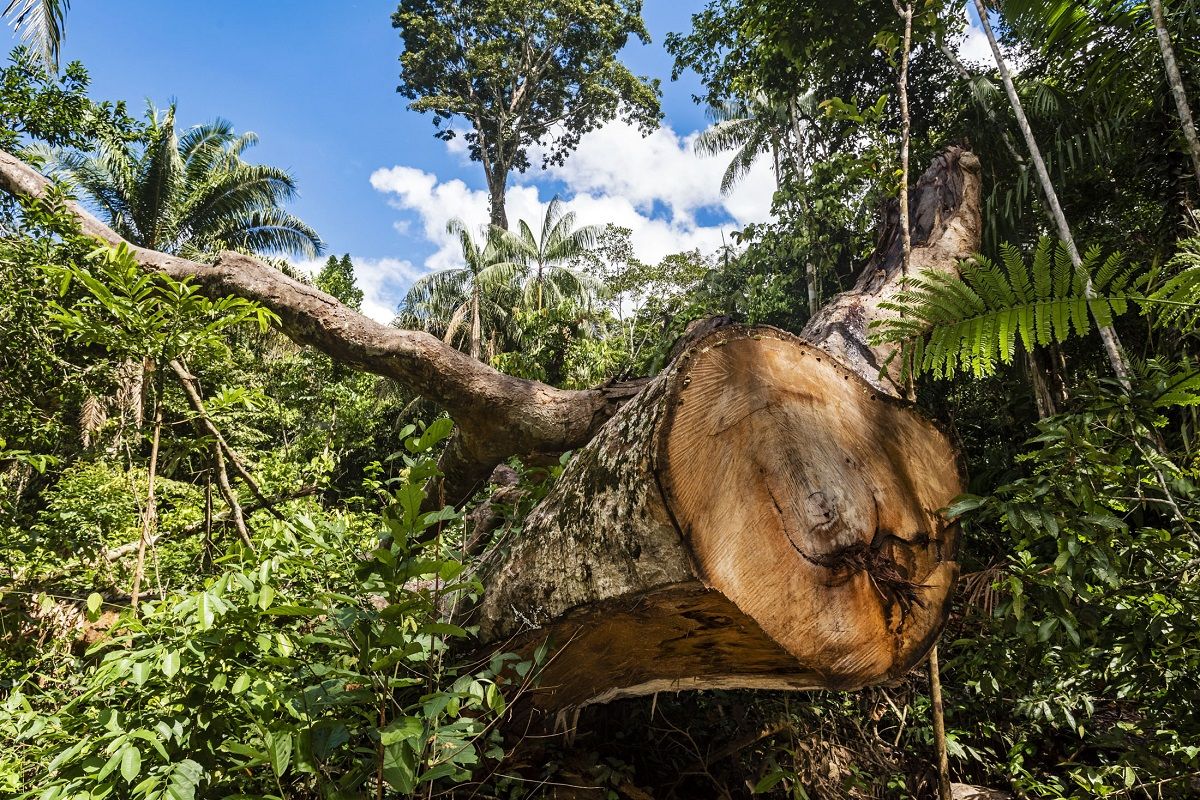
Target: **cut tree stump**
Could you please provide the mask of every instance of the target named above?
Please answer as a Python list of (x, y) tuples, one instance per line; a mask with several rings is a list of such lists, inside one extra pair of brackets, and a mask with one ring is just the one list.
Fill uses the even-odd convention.
[(812, 345), (776, 329), (729, 327), (701, 338), (623, 410), (572, 460), (547, 499), (531, 514), (502, 566), (488, 575), (480, 620), (485, 641), (509, 640), (520, 649), (550, 639), (553, 658), (542, 674), (533, 701), (544, 708), (576, 706), (668, 690), (718, 688), (851, 689), (900, 677), (925, 655), (942, 627), (957, 570), (957, 531), (936, 513), (963, 490), (963, 479), (951, 441), (913, 407), (883, 394)]
[[(717, 327), (692, 340), (661, 374), (624, 405), (576, 455), (507, 547), (488, 554), (482, 568), (486, 592), (475, 613), (485, 645), (528, 653), (548, 641), (550, 656), (528, 698), (534, 709), (552, 711), (663, 691), (724, 688), (849, 689), (898, 679), (926, 655), (946, 620), (957, 571), (957, 529), (937, 513), (965, 488), (956, 448), (942, 431), (906, 400), (889, 348), (870, 344), (868, 324), (889, 312), (878, 305), (894, 295), (903, 279), (894, 209), (855, 288), (831, 300), (798, 337), (765, 327)], [(912, 192), (912, 268), (952, 270), (979, 247), (979, 160), (953, 147), (938, 157)]]

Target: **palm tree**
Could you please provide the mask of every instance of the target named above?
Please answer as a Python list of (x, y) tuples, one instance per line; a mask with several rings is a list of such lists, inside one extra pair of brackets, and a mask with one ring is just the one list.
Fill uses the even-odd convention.
[[(733, 150), (735, 154), (722, 179), (721, 192), (726, 195), (747, 174), (757, 159), (768, 152), (771, 156), (776, 188), (782, 190), (787, 175), (803, 184), (811, 165), (819, 156), (813, 121), (817, 114), (817, 102), (812, 91), (791, 97), (784, 102), (773, 101), (760, 94), (749, 100), (739, 100), (724, 104), (711, 110), (715, 123), (695, 140), (694, 149), (699, 155), (714, 156)], [(806, 266), (806, 281), (809, 312), (815, 313), (818, 301), (818, 284), (815, 264), (809, 262)], [(793, 197), (800, 216), (806, 220), (812, 216), (802, 193)]]
[(548, 204), (540, 229), (536, 235), (525, 220), (520, 220), (517, 232), (501, 231), (499, 244), (507, 257), (524, 268), (522, 293), (524, 304), (539, 312), (547, 305), (556, 306), (571, 299), (586, 308), (603, 287), (593, 276), (568, 266), (595, 247), (602, 228), (594, 225), (575, 227), (576, 216), (574, 212), (564, 212), (561, 200), (556, 196)]
[(447, 225), (447, 231), (458, 239), (465, 266), (446, 269), (423, 277), (414, 282), (401, 305), (397, 323), (405, 327), (418, 327), (431, 331), (441, 332), (444, 341), (451, 344), (467, 344), (467, 353), (478, 361), (481, 357), (485, 319), (494, 334), (499, 330), (507, 316), (497, 296), (511, 286), (522, 265), (508, 259), (506, 249), (500, 244), (501, 230), (492, 226), (481, 229), (482, 247), (462, 220), (453, 218)]
[(777, 185), (781, 180), (781, 157), (782, 143), (788, 129), (787, 107), (769, 101), (761, 95), (751, 100), (738, 100), (725, 103), (710, 110), (714, 123), (697, 138), (693, 146), (698, 155), (715, 156), (734, 150), (734, 156), (722, 178), (721, 191), (726, 195), (748, 173), (755, 162), (763, 155), (771, 154)]
[(70, 0), (9, 0), (3, 13), (5, 17), (15, 30), (20, 31), (22, 40), (33, 43), (48, 69), (57, 71), (60, 47), (64, 32), (64, 17), (70, 5)]
[[(48, 166), (74, 184), (112, 229), (137, 246), (188, 257), (203, 257), (225, 249), (257, 254), (273, 253), (315, 256), (324, 248), (320, 239), (310, 227), (282, 209), (281, 204), (296, 195), (295, 183), (287, 172), (275, 167), (247, 164), (240, 156), (258, 141), (254, 133), (234, 134), (231, 123), (221, 120), (191, 128), (178, 136), (175, 124), (175, 109), (173, 105), (164, 112), (149, 108), (149, 125), (142, 143), (106, 140), (93, 156), (63, 151), (49, 153)], [(117, 405), (122, 421), (139, 430), (143, 425), (142, 402), (145, 372), (143, 365), (127, 361), (118, 367)], [(119, 432), (113, 446), (120, 446), (121, 436)]]
[(149, 127), (141, 144), (107, 140), (94, 155), (59, 152), (51, 160), (51, 167), (72, 181), (116, 232), (137, 245), (169, 253), (195, 257), (227, 249), (256, 254), (273, 253), (314, 257), (324, 248), (320, 238), (309, 226), (283, 209), (282, 204), (297, 194), (293, 177), (281, 168), (245, 163), (241, 155), (258, 141), (254, 133), (235, 134), (230, 123), (221, 119), (177, 133), (174, 105), (162, 112), (149, 109)]

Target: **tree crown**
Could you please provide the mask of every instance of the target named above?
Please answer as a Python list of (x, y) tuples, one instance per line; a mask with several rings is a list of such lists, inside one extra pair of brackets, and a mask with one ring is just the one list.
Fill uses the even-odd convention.
[(416, 111), (433, 113), (438, 137), (449, 140), (458, 134), (450, 125), (456, 117), (464, 117), (473, 129), (465, 135), (472, 159), (484, 162), (485, 168), (523, 171), (530, 166), (529, 149), (537, 143), (545, 147), (543, 166), (561, 163), (585, 133), (621, 115), (648, 132), (661, 118), (658, 81), (634, 76), (616, 57), (631, 35), (648, 44), (640, 0), (604, 0), (595, 3), (576, 0), (402, 0), (392, 19), (403, 40), (402, 73), (398, 90)]

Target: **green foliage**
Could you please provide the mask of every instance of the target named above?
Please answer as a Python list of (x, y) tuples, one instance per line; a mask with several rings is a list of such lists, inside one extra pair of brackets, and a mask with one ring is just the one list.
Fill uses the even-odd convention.
[(253, 320), (264, 332), (277, 318), (270, 310), (243, 298), (228, 296), (212, 299), (205, 297), (190, 279), (177, 280), (165, 274), (144, 271), (126, 245), (115, 247), (102, 246), (87, 255), (88, 266), (50, 266), (46, 269), (58, 286), (60, 298), (66, 298), (75, 283), (81, 285), (82, 291), (66, 306), (56, 302), (52, 304), (51, 318), (67, 336), (125, 357), (136, 355), (166, 362), (195, 355), (205, 356), (225, 346), (220, 334), (228, 328)]
[(87, 146), (96, 137), (122, 137), (134, 134), (137, 125), (126, 115), (124, 103), (113, 104), (93, 102), (87, 95), (90, 80), (87, 72), (79, 62), (70, 63), (61, 75), (48, 68), (24, 48), (17, 48), (10, 56), (11, 63), (0, 69), (0, 146), (11, 151), (33, 140), (53, 146)]
[(1178, 242), (1178, 249), (1164, 269), (1166, 279), (1148, 299), (1151, 311), (1155, 314), (1158, 323), (1189, 332), (1194, 331), (1200, 323), (1200, 238), (1192, 237)]
[(491, 335), (492, 341), (507, 319), (508, 310), (500, 298), (521, 270), (521, 266), (508, 258), (509, 253), (501, 244), (499, 230), (494, 227), (484, 228), (480, 233), (481, 243), (460, 219), (452, 219), (447, 226), (447, 231), (458, 239), (465, 266), (449, 268), (420, 278), (411, 286), (403, 301), (397, 323), (404, 327), (417, 327), (436, 333), (445, 341), (463, 347), (473, 358), (481, 358), (485, 335)]
[(493, 356), (491, 365), (508, 374), (533, 379), (568, 388), (586, 388), (597, 385), (618, 372), (626, 357), (622, 338), (609, 335), (603, 323), (597, 324), (594, 315), (570, 304), (560, 304), (539, 311), (516, 309), (512, 318), (516, 348)]
[(960, 370), (980, 377), (994, 373), (998, 365), (1012, 363), (1018, 339), (1027, 350), (1089, 333), (1093, 319), (1098, 327), (1111, 327), (1114, 316), (1125, 313), (1141, 277), (1135, 268), (1126, 267), (1120, 253), (1102, 260), (1098, 246), (1084, 253), (1080, 267), (1075, 269), (1065, 245), (1044, 237), (1039, 244), (1029, 265), (1018, 248), (1004, 245), (1002, 267), (981, 255), (960, 265), (959, 274), (928, 270), (909, 280), (906, 288), (880, 306), (896, 314), (872, 323), (875, 343), (898, 343), (905, 374), (929, 374), (948, 379)]
[(37, 46), (44, 64), (51, 69), (57, 69), (60, 49), (63, 36), (65, 14), (69, 10), (70, 0), (9, 0), (5, 7), (3, 14), (7, 21), (20, 32), (23, 41), (33, 42)]
[(356, 284), (353, 264), (348, 253), (344, 255), (339, 259), (331, 255), (316, 277), (315, 282), (316, 287), (334, 297), (347, 306), (356, 310), (361, 308), (363, 297), (363, 292)]
[(94, 156), (56, 150), (50, 164), (84, 193), (112, 229), (134, 244), (169, 253), (202, 257), (226, 248), (248, 253), (319, 254), (323, 247), (320, 237), (307, 224), (285, 211), (282, 205), (296, 195), (295, 181), (284, 169), (244, 162), (243, 153), (259, 141), (254, 133), (235, 134), (230, 122), (221, 119), (180, 132), (176, 126), (174, 105), (161, 112), (150, 106), (144, 135), (136, 143), (106, 139), (100, 143)]
[[(0, 708), (0, 735), (9, 744), (0, 758), (0, 783), (24, 797), (120, 796), (124, 797), (291, 796), (362, 796), (382, 777), (390, 792), (409, 797), (433, 783), (464, 781), (483, 759), (497, 757), (492, 722), (507, 705), (494, 679), (512, 658), (498, 655), (486, 669), (457, 663), (450, 648), (470, 633), (443, 620), (442, 609), (482, 589), (443, 548), (462, 519), (453, 508), (422, 514), (423, 484), (437, 470), (429, 452), (450, 432), (445, 420), (408, 439), (400, 477), (372, 485), (387, 504), (377, 527), (363, 530), (337, 517), (315, 520), (302, 516), (274, 526), (255, 554), (241, 548), (221, 559), (220, 570), (193, 591), (170, 593), (144, 606), (141, 617), (126, 608), (103, 638), (47, 685), (32, 673), (14, 676), (13, 687)], [(94, 618), (101, 607), (88, 599), (88, 613)]]
[[(58, 591), (77, 591), (94, 588), (105, 589), (123, 577), (124, 565), (110, 563), (103, 557), (106, 550), (137, 540), (140, 530), (140, 519), (146, 491), (147, 477), (144, 469), (125, 470), (103, 460), (86, 461), (80, 460), (62, 469), (53, 486), (41, 496), (42, 505), (28, 525), (4, 532), (9, 557), (0, 575), (9, 585), (54, 587)], [(201, 505), (200, 492), (190, 484), (159, 478), (157, 484), (161, 528), (173, 532), (196, 519), (196, 508)]]
[(575, 212), (564, 212), (561, 200), (556, 196), (548, 204), (539, 230), (536, 235), (527, 221), (519, 220), (517, 232), (498, 231), (499, 248), (507, 257), (521, 266), (523, 273), (519, 278), (523, 285), (521, 301), (526, 308), (539, 311), (546, 307), (570, 303), (588, 307), (603, 291), (603, 286), (589, 274), (572, 268), (571, 264), (580, 259), (595, 246), (599, 230), (598, 226), (575, 227)]
[(994, 769), (1007, 771), (1015, 787), (1037, 797), (1098, 797), (1161, 781), (1167, 796), (1180, 796), (1200, 760), (1194, 701), (1200, 667), (1195, 641), (1200, 632), (1192, 609), (1200, 596), (1196, 577), (1200, 543), (1194, 527), (1199, 509), (1194, 465), (1180, 464), (1160, 447), (1165, 410), (1174, 404), (1161, 385), (1164, 374), (1154, 366), (1139, 376), (1131, 394), (1109, 386), (1094, 394), (1079, 413), (1044, 420), (1019, 461), (1020, 474), (985, 498), (964, 497), (950, 509), (964, 520), (966, 539), (977, 553), (993, 549), (1009, 554), (974, 584), (973, 601), (993, 610), (990, 616), (968, 618), (972, 628), (949, 648), (961, 707), (951, 712), (963, 737), (1000, 760)]
[[(529, 149), (536, 144), (544, 146), (546, 164), (561, 164), (585, 133), (621, 115), (649, 131), (660, 119), (658, 82), (635, 77), (617, 58), (631, 36), (648, 43), (649, 38), (640, 15), (641, 0), (604, 0), (586, 3), (558, 0), (402, 0), (392, 18), (403, 40), (401, 81), (398, 90), (416, 111), (433, 112), (439, 138), (450, 139), (456, 135), (450, 123), (460, 117), (473, 127), (465, 136), (471, 158), (483, 162), (494, 201), (503, 202), (503, 187), (512, 168), (523, 172), (530, 166)], [(492, 222), (500, 223), (494, 207)]]

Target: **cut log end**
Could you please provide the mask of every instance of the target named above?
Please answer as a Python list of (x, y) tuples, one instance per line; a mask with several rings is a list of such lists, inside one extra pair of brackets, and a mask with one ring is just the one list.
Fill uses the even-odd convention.
[(676, 523), (685, 535), (700, 579), (735, 604), (826, 688), (854, 688), (907, 671), (928, 649), (944, 618), (943, 607), (956, 577), (956, 528), (946, 525), (937, 512), (963, 489), (955, 451), (946, 437), (912, 407), (883, 396), (819, 350), (781, 332), (739, 330), (714, 337), (695, 350), (675, 388), (661, 435), (659, 478)]
[[(535, 706), (555, 709), (668, 690), (716, 688), (849, 689), (899, 678), (925, 655), (943, 624), (957, 569), (957, 531), (937, 514), (963, 488), (957, 455), (948, 438), (910, 405), (886, 397), (812, 345), (775, 329), (731, 327), (719, 330), (694, 343), (656, 383), (610, 423), (581, 457), (576, 476), (568, 469), (491, 584), (484, 608), (484, 629), (493, 639), (514, 635), (526, 649), (550, 638), (554, 654), (532, 696)], [(540, 556), (556, 552), (563, 566), (549, 583)], [(496, 620), (533, 619), (539, 627), (523, 632)]]

